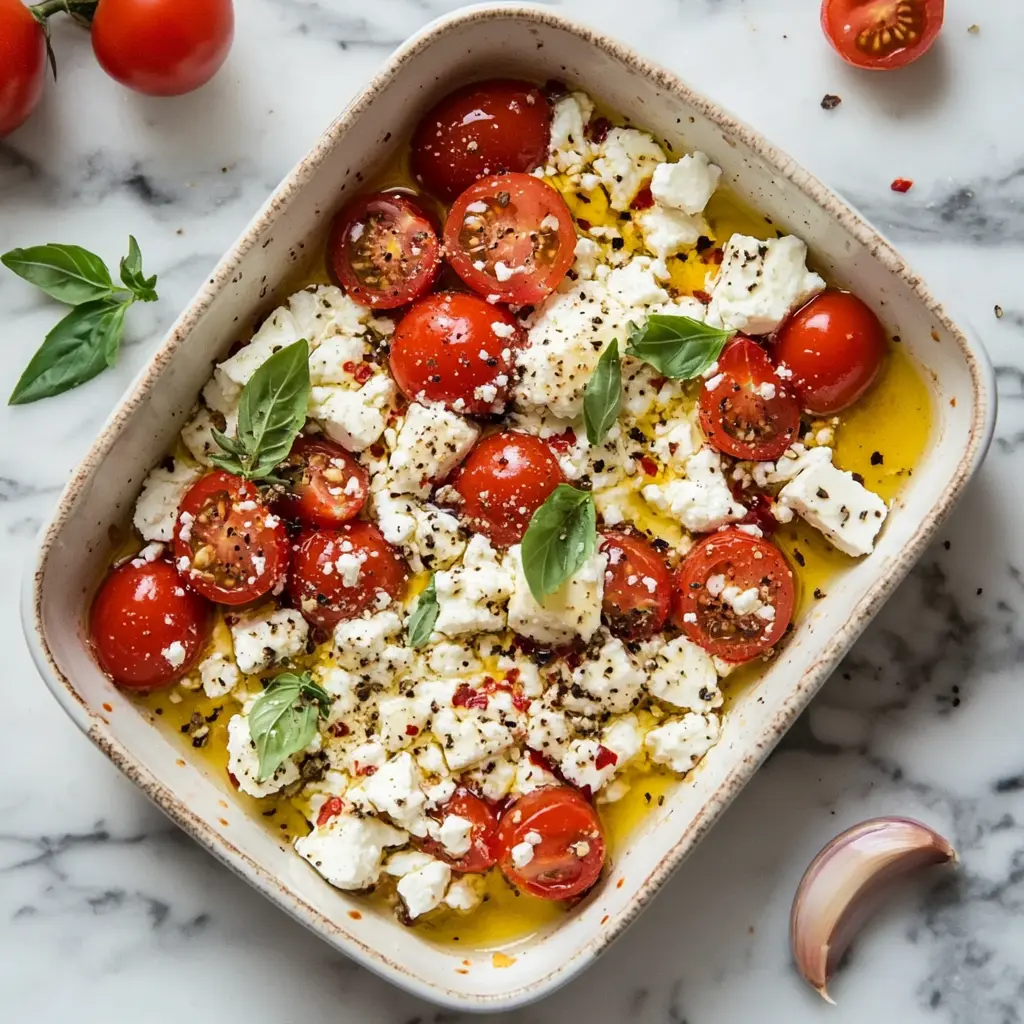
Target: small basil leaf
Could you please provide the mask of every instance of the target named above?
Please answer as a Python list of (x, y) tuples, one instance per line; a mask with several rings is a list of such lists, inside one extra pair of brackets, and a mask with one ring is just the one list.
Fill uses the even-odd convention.
[(28, 248), (16, 248), (0, 256), (0, 262), (13, 272), (59, 301), (76, 306), (110, 296), (115, 289), (109, 271), (101, 258), (78, 246), (52, 243)]
[(556, 590), (580, 568), (593, 553), (596, 546), (596, 513), (592, 495), (566, 484), (559, 484), (545, 502), (534, 514), (522, 540), (521, 555), (524, 572), (534, 598), (542, 604), (545, 596)]
[(320, 717), (326, 718), (329, 714), (329, 709), (333, 699), (325, 689), (310, 679), (307, 675), (303, 675), (300, 690), (301, 696), (317, 703)]
[(584, 389), (584, 420), (587, 438), (591, 445), (598, 445), (603, 441), (608, 431), (618, 418), (622, 401), (621, 370), (617, 339), (613, 339), (601, 355), (594, 372)]
[[(282, 673), (276, 677), (254, 703), (248, 717), (250, 733), (258, 755), (258, 781), (264, 781), (274, 775), (288, 758), (301, 751), (313, 741), (317, 731), (318, 709), (300, 699), (310, 692), (319, 703), (321, 693), (329, 705), (329, 696), (307, 676), (290, 673)], [(319, 704), (319, 712), (324, 712), (324, 704)]]
[(225, 434), (215, 428), (211, 428), (211, 433), (214, 439), (221, 448), (232, 455), (239, 456), (245, 453), (244, 445), (236, 439)]
[(155, 288), (157, 279), (155, 275), (146, 280), (142, 273), (142, 261), (141, 252), (134, 236), (129, 236), (129, 253), (120, 261), (120, 273), (121, 279), (125, 286), (133, 292), (137, 299), (148, 302), (155, 301), (158, 297)]
[(700, 375), (717, 360), (725, 344), (734, 332), (714, 328), (686, 316), (656, 314), (649, 317), (642, 327), (631, 326), (627, 353), (648, 363), (665, 376), (673, 379), (688, 380)]
[(429, 640), (439, 613), (439, 605), (436, 594), (435, 577), (431, 575), (430, 581), (419, 597), (416, 605), (408, 620), (407, 629), (409, 646), (415, 649), (422, 648)]
[(130, 299), (120, 303), (110, 316), (107, 328), (105, 352), (105, 358), (108, 367), (113, 367), (116, 363), (119, 352), (124, 330), (124, 318), (127, 310), (134, 300)]

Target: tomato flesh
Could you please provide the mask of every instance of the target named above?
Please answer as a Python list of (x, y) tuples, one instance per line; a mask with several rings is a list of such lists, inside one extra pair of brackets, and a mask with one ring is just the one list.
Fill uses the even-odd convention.
[(427, 293), (433, 285), (441, 269), (440, 243), (432, 222), (419, 205), (408, 196), (392, 192), (374, 194), (358, 199), (340, 212), (335, 219), (328, 246), (328, 259), (336, 277), (353, 301), (372, 308), (391, 309), (404, 305)]
[(120, 687), (131, 690), (146, 691), (165, 686), (186, 674), (199, 659), (210, 632), (212, 610), (205, 599), (184, 585), (174, 566), (164, 558), (149, 562), (137, 557), (110, 571), (93, 601), (90, 618), (90, 639), (100, 667)]
[(278, 507), (285, 517), (316, 525), (331, 526), (353, 519), (365, 505), (369, 491), (368, 472), (343, 448), (325, 439), (300, 436), (295, 443), (289, 456), (275, 472), (286, 481), (287, 493), (279, 500)]
[(800, 407), (782, 379), (778, 377), (767, 354), (760, 345), (748, 338), (740, 337), (729, 343), (718, 360), (718, 374), (702, 388), (699, 401), (701, 425), (715, 449), (740, 459), (772, 460), (781, 456), (799, 433)]
[[(576, 790), (568, 786), (543, 787), (521, 797), (506, 809), (499, 823), (497, 838), (499, 866), (508, 880), (519, 889), (537, 897), (553, 900), (566, 900), (583, 894), (597, 881), (605, 861), (606, 846), (600, 819), (591, 804)], [(513, 852), (523, 844), (532, 846), (532, 855), (526, 864), (513, 860)]]
[(523, 343), (523, 331), (508, 311), (492, 306), (477, 296), (462, 293), (442, 292), (424, 298), (414, 305), (400, 322), (393, 337), (389, 357), (392, 374), (404, 395), (411, 400), (425, 399), (432, 402), (440, 402), (453, 411), (475, 415), (487, 415), (504, 411), (514, 373), (514, 353)]
[(191, 587), (210, 600), (233, 606), (250, 602), (265, 595), (283, 582), (288, 562), (288, 539), (284, 525), (265, 505), (258, 489), (251, 483), (224, 471), (214, 471), (197, 481), (182, 500), (175, 528), (174, 547), (178, 568)]
[(46, 55), (44, 30), (21, 0), (0, 0), (0, 137), (6, 136), (26, 121), (41, 99), (46, 71)]
[(612, 633), (626, 640), (636, 641), (648, 638), (663, 627), (671, 607), (672, 581), (671, 574), (664, 560), (651, 544), (639, 535), (610, 530), (602, 535), (600, 548), (608, 557), (603, 600), (603, 617)]
[(472, 531), (484, 534), (498, 547), (511, 546), (521, 540), (533, 515), (565, 477), (551, 448), (538, 437), (513, 431), (489, 435), (476, 443), (452, 482), (462, 499), (459, 508), (462, 517)]
[(830, 414), (849, 407), (867, 391), (880, 372), (886, 351), (886, 339), (884, 329), (874, 312), (856, 296), (848, 292), (829, 290), (814, 298), (787, 320), (778, 333), (774, 347), (777, 366), (786, 368), (792, 375), (789, 381), (804, 409), (819, 415)]
[(532, 170), (546, 159), (549, 144), (551, 111), (547, 100), (538, 88), (527, 82), (510, 80), (494, 80), (467, 85), (446, 96), (423, 117), (412, 140), (412, 165), (414, 173), (428, 191), (449, 202), (480, 177), (505, 171), (524, 172)]
[[(771, 648), (784, 634), (793, 614), (795, 592), (792, 573), (778, 549), (768, 542), (737, 529), (729, 529), (700, 540), (677, 571), (672, 620), (688, 638), (712, 654), (731, 662), (744, 662)], [(756, 590), (756, 604), (751, 599), (750, 590)]]
[(489, 870), (497, 861), (496, 836), (498, 823), (496, 815), (484, 800), (465, 789), (459, 789), (435, 815), (436, 820), (441, 821), (450, 816), (458, 816), (471, 822), (470, 840), (471, 844), (469, 851), (457, 858), (448, 853), (440, 842), (430, 839), (424, 840), (422, 844), (425, 851), (448, 864), (456, 871), (463, 873), (483, 873)]
[(549, 184), (528, 174), (503, 174), (484, 178), (466, 189), (453, 205), (445, 224), (444, 235), (445, 254), (453, 269), (471, 289), (493, 302), (500, 301), (515, 304), (535, 304), (554, 291), (573, 263), (576, 237), (572, 215), (560, 194)]
[(845, 61), (858, 67), (873, 70), (886, 70), (904, 66), (916, 60), (929, 50), (940, 32), (943, 23), (945, 0), (822, 0), (821, 21), (824, 32), (834, 48)]

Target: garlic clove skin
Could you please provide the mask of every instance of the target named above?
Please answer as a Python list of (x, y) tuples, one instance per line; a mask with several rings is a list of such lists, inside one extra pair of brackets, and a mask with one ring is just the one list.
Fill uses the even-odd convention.
[(828, 1002), (834, 1004), (827, 991), (827, 984), (855, 935), (878, 905), (885, 890), (895, 880), (926, 867), (958, 862), (957, 854), (948, 841), (924, 824), (907, 818), (876, 818), (858, 824), (837, 836), (822, 849), (810, 864), (799, 885), (793, 903), (790, 926), (791, 946), (795, 964), (803, 978)]

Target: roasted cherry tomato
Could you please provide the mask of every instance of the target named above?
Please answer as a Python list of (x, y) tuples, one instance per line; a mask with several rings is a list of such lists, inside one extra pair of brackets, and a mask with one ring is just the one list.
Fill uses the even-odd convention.
[(444, 231), (445, 255), (455, 271), (469, 287), (492, 302), (500, 301), (519, 305), (537, 303), (554, 291), (573, 263), (576, 237), (572, 216), (563, 198), (553, 187), (532, 175), (519, 173), (489, 176), (475, 183), (459, 196), (447, 218)]
[(90, 621), (91, 642), (101, 668), (121, 688), (144, 691), (168, 685), (188, 672), (200, 657), (210, 631), (211, 610), (207, 600), (185, 587), (173, 564), (163, 559), (148, 562), (137, 557), (117, 567), (106, 577), (93, 603)]
[(408, 566), (374, 526), (365, 521), (355, 521), (334, 529), (307, 529), (300, 534), (294, 546), (288, 592), (309, 623), (330, 630), (340, 621), (354, 618), (375, 605), (382, 590), (392, 600), (403, 592), (408, 575)]
[(284, 525), (277, 516), (272, 515), (255, 485), (224, 471), (214, 471), (196, 482), (182, 500), (175, 528), (174, 547), (178, 568), (191, 587), (212, 601), (233, 606), (251, 602), (271, 591), (283, 581), (288, 562), (288, 538)]
[(673, 621), (693, 641), (712, 654), (731, 662), (744, 662), (771, 648), (783, 635), (792, 617), (795, 598), (793, 574), (778, 549), (768, 542), (737, 529), (730, 529), (700, 539), (677, 571)]
[(943, 25), (945, 0), (823, 0), (821, 11), (822, 27), (831, 44), (845, 61), (858, 67), (874, 70), (887, 70), (904, 66), (918, 59), (932, 46)]
[(360, 198), (342, 210), (335, 219), (328, 247), (329, 261), (337, 279), (354, 301), (373, 308), (390, 309), (404, 305), (427, 293), (433, 285), (441, 268), (440, 242), (431, 220), (411, 197), (395, 192), (385, 192)]
[(43, 91), (46, 69), (46, 47), (43, 27), (21, 0), (0, 0), (0, 138), (12, 132), (27, 120), (39, 101)]
[(718, 373), (702, 388), (699, 401), (701, 425), (712, 445), (720, 451), (740, 459), (770, 460), (780, 457), (798, 435), (800, 416), (799, 405), (782, 379), (778, 377), (765, 349), (749, 338), (741, 337), (729, 343), (718, 360)]
[(412, 140), (412, 165), (414, 173), (428, 191), (449, 202), (480, 177), (505, 171), (526, 172), (540, 165), (548, 155), (551, 113), (547, 98), (528, 81), (494, 80), (470, 84), (445, 97), (424, 116)]
[(368, 474), (350, 453), (327, 439), (301, 436), (296, 441), (287, 459), (275, 472), (286, 481), (287, 491), (279, 503), (280, 510), (286, 517), (321, 526), (333, 526), (355, 518), (366, 503), (369, 489)]
[(95, 54), (104, 71), (123, 85), (147, 95), (176, 96), (198, 89), (213, 77), (227, 58), (234, 37), (234, 14), (232, 0), (101, 0), (92, 19), (91, 37)]
[(496, 546), (507, 547), (521, 540), (533, 515), (565, 477), (551, 448), (539, 437), (514, 431), (488, 435), (475, 445), (460, 468), (453, 482), (462, 499), (458, 510), (472, 531), (487, 535)]
[(815, 297), (786, 321), (778, 333), (774, 347), (774, 354), (778, 368), (785, 367), (792, 375), (789, 382), (804, 409), (816, 414), (830, 414), (848, 407), (858, 400), (875, 380), (882, 366), (886, 349), (885, 331), (874, 312), (856, 296), (848, 292), (829, 290)]
[(602, 533), (600, 548), (608, 557), (603, 600), (603, 617), (612, 633), (626, 640), (635, 641), (646, 639), (663, 627), (669, 613), (672, 597), (672, 576), (665, 561), (649, 542), (637, 534), (615, 531)]
[(452, 797), (434, 816), (439, 822), (450, 816), (458, 816), (471, 822), (470, 838), (471, 842), (470, 850), (460, 857), (452, 857), (438, 841), (428, 839), (423, 841), (423, 850), (447, 863), (456, 871), (464, 873), (484, 873), (492, 867), (497, 860), (496, 835), (498, 822), (494, 812), (484, 800), (465, 789), (459, 789)]
[(506, 310), (492, 306), (475, 295), (443, 292), (426, 297), (414, 305), (400, 322), (392, 339), (390, 351), (390, 368), (399, 387), (410, 401), (422, 397), (429, 401), (442, 403), (454, 411), (477, 415), (503, 412), (508, 397), (514, 366), (514, 353), (523, 341), (523, 330)]
[[(538, 789), (520, 798), (506, 809), (500, 821), (497, 838), (499, 865), (506, 878), (519, 889), (537, 897), (555, 900), (571, 899), (585, 892), (597, 881), (605, 860), (606, 847), (600, 820), (592, 805), (576, 790), (568, 786), (555, 786)], [(532, 855), (524, 862), (522, 846), (532, 846)]]

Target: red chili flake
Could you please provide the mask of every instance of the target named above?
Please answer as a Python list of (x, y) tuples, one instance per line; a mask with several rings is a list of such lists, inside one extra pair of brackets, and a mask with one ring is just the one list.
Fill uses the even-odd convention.
[(532, 703), (530, 699), (520, 692), (513, 691), (512, 696), (512, 702), (514, 707), (519, 711), (524, 713), (527, 712)]
[(354, 376), (357, 383), (362, 384), (366, 382), (369, 378), (373, 376), (374, 371), (372, 366), (367, 363), (363, 362), (358, 365), (355, 371)]
[(639, 461), (644, 473), (649, 476), (656, 476), (658, 472), (658, 468), (654, 460), (647, 456), (642, 456)]
[(703, 290), (695, 290), (692, 296), (705, 305), (711, 303), (711, 295), (707, 292)]
[(668, 378), (659, 376), (651, 379), (651, 387), (655, 389), (659, 390), (668, 382)]
[(461, 684), (457, 689), (455, 694), (452, 699), (452, 705), (458, 707), (486, 709), (489, 702), (488, 696), (484, 693), (480, 693), (466, 684)]
[(354, 765), (356, 775), (361, 776), (372, 776), (377, 770), (376, 766), (370, 765), (360, 765), (359, 762), (355, 762)]
[(410, 737), (414, 737), (419, 734), (420, 729), (416, 726), (411, 724), (405, 728), (405, 734)]
[(560, 433), (552, 436), (545, 439), (547, 444), (557, 452), (564, 453), (571, 447), (576, 444), (577, 438), (575, 431), (571, 427)]
[(582, 656), (579, 651), (569, 650), (563, 655), (566, 665), (572, 670), (574, 670), (580, 666), (582, 662)]
[(514, 684), (519, 680), (521, 673), (517, 667), (514, 667), (506, 672), (506, 681), (510, 684)]
[(649, 209), (654, 206), (654, 199), (649, 182), (640, 189), (630, 205), (631, 209), (638, 211)]
[(607, 118), (601, 117), (597, 117), (590, 121), (587, 125), (584, 132), (585, 138), (592, 143), (599, 144), (604, 141), (612, 127), (611, 123)]
[(771, 510), (771, 504), (768, 498), (762, 494), (744, 495), (743, 499), (748, 505), (748, 511), (746, 515), (740, 522), (744, 524), (750, 524), (758, 527), (767, 536), (772, 534), (778, 526), (778, 522)]
[(317, 827), (322, 827), (332, 818), (337, 816), (342, 812), (343, 804), (341, 797), (333, 796), (324, 803), (318, 815), (316, 822)]
[(891, 184), (891, 190), (900, 193), (906, 193), (912, 188), (914, 183), (912, 180), (903, 178), (896, 178)]
[(382, 458), (384, 455), (386, 450), (382, 444), (377, 443), (371, 446), (370, 451), (375, 458)]
[(709, 251), (706, 262), (709, 262), (715, 265), (719, 265), (722, 263), (724, 256), (724, 252), (721, 246)]
[(605, 767), (617, 765), (618, 759), (618, 755), (613, 751), (603, 745), (599, 745), (595, 761), (595, 766), (599, 771)]
[(330, 726), (328, 730), (331, 735), (337, 737), (344, 737), (349, 735), (351, 730), (347, 724), (343, 722), (336, 722)]
[(591, 223), (587, 220), (583, 218), (577, 218), (577, 223), (581, 230), (586, 231), (590, 231), (591, 227)]
[(236, 789), (240, 788), (239, 780), (237, 778), (233, 773), (229, 771), (228, 773), (229, 780), (232, 786)]

